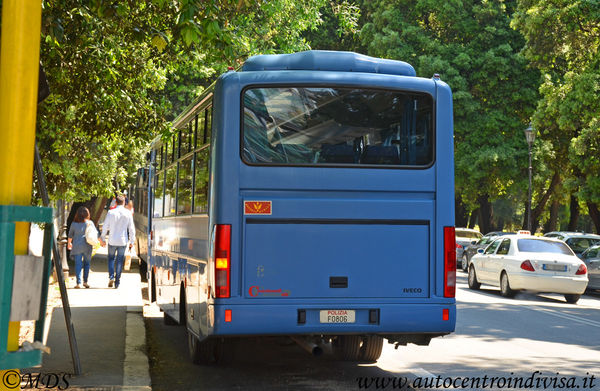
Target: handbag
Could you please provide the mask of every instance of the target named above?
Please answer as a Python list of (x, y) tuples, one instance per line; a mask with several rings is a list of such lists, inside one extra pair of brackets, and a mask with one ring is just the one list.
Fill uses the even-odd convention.
[(85, 231), (85, 234), (86, 242), (93, 247), (99, 244), (98, 233), (93, 223), (93, 222), (88, 220)]

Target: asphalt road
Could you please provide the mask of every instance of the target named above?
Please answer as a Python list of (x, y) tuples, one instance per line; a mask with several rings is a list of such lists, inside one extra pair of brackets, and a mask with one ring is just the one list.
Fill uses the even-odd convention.
[[(582, 389), (600, 389), (600, 359), (600, 295), (583, 296), (577, 305), (566, 304), (562, 296), (521, 293), (515, 299), (506, 299), (500, 296), (499, 290), (485, 287), (477, 292), (469, 290), (466, 285), (466, 274), (459, 272), (457, 297), (458, 305), (457, 331), (448, 337), (433, 339), (429, 347), (410, 345), (397, 349), (386, 343), (380, 360), (374, 364), (359, 364), (339, 362), (328, 356), (313, 357), (287, 339), (247, 339), (239, 344), (233, 361), (226, 366), (196, 366), (189, 361), (185, 328), (177, 326), (164, 326), (161, 314), (154, 305), (145, 308), (148, 349), (153, 390), (358, 390), (362, 381), (378, 380), (379, 388), (374, 382), (369, 389), (398, 389), (398, 382), (408, 380), (416, 389), (445, 389), (444, 385), (453, 385), (463, 389), (541, 389), (549, 390)], [(415, 381), (421, 381), (421, 387), (414, 386)]]

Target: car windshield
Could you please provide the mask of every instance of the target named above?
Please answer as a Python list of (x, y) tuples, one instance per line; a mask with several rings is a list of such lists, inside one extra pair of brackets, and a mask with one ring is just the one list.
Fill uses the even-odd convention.
[(571, 251), (567, 245), (563, 243), (559, 242), (550, 241), (537, 239), (518, 239), (517, 247), (520, 252), (533, 252), (552, 253), (556, 253), (568, 255), (573, 255)]
[(591, 246), (600, 243), (600, 239), (588, 238), (571, 238), (566, 241), (566, 242), (571, 248), (575, 253), (581, 253)]
[(457, 237), (473, 239), (480, 239), (482, 236), (483, 235), (477, 232), (462, 230), (457, 230), (455, 231), (456, 237)]

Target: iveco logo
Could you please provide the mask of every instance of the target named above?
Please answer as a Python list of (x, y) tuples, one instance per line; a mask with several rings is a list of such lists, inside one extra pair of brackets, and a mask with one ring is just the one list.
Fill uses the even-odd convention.
[(403, 288), (403, 292), (406, 293), (422, 293), (422, 289), (420, 288)]

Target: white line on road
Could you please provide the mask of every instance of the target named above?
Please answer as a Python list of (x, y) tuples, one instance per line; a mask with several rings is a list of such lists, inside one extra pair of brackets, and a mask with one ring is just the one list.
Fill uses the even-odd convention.
[(551, 315), (576, 322), (584, 324), (591, 326), (600, 328), (600, 322), (588, 319), (582, 318), (578, 316), (568, 314), (560, 313), (555, 312), (547, 309), (536, 306), (529, 307), (529, 309), (542, 312)]

